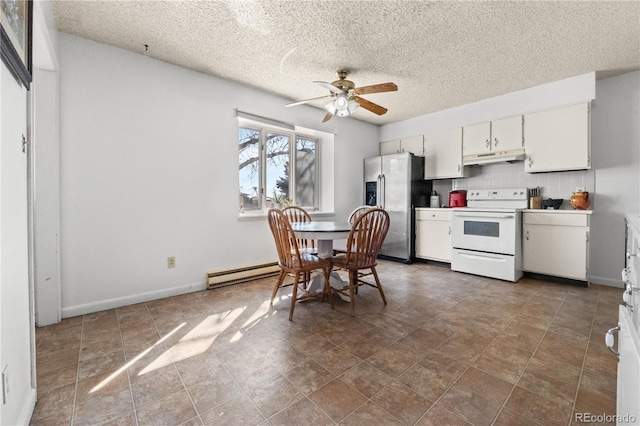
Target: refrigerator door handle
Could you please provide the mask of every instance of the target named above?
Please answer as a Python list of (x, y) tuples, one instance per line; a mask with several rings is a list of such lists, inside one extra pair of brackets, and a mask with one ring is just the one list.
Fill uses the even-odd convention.
[(373, 207), (379, 207), (381, 200), (381, 192), (382, 176), (379, 174), (377, 177), (376, 199), (376, 205)]
[(386, 204), (386, 177), (383, 173), (382, 175), (382, 187), (381, 185), (382, 191), (382, 198), (380, 208), (384, 209)]

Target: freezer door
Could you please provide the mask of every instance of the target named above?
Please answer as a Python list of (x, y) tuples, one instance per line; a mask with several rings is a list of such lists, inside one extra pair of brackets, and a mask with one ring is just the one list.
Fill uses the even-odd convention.
[(390, 214), (390, 227), (381, 250), (382, 255), (409, 261), (411, 257), (411, 173), (412, 157), (410, 153), (403, 153), (399, 154), (382, 156), (382, 182), (381, 197), (378, 202)]

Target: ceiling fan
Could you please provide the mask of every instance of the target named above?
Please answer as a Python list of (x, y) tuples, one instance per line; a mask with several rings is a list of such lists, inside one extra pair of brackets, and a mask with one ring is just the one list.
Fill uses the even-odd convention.
[(325, 116), (322, 122), (326, 122), (334, 115), (342, 117), (350, 115), (360, 106), (378, 115), (383, 115), (388, 111), (386, 108), (360, 97), (360, 95), (394, 91), (398, 90), (397, 84), (390, 82), (360, 87), (356, 87), (352, 81), (346, 79), (349, 73), (347, 70), (342, 69), (337, 71), (338, 80), (331, 82), (313, 81), (332, 92), (328, 95), (304, 100), (287, 104), (287, 107), (295, 106), (321, 99), (328, 98), (335, 98), (324, 106), (328, 112)]

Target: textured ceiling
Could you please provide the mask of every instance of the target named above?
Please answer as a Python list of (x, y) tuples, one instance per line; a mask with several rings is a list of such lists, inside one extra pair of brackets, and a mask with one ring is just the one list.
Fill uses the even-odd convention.
[[(315, 84), (313, 80), (332, 81), (336, 79), (335, 71), (344, 68), (351, 71), (349, 79), (362, 86), (391, 81), (399, 86), (398, 92), (372, 94), (363, 97), (390, 109), (384, 116), (378, 116), (360, 108), (353, 117), (373, 124), (385, 124), (593, 71), (600, 78), (640, 69), (640, 1), (615, 2), (593, 1), (549, 2), (355, 1), (194, 1), (85, 1), (53, 0), (58, 30), (118, 47), (218, 77), (247, 85), (296, 101), (326, 95), (328, 91)], [(318, 111), (318, 122), (324, 115), (324, 111)], [(321, 107), (327, 101), (310, 104)]]

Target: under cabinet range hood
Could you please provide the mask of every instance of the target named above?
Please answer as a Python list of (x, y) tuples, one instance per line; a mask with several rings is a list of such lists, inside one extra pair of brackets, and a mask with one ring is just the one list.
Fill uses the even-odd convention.
[(505, 151), (496, 151), (471, 155), (467, 155), (463, 157), (463, 163), (465, 166), (470, 165), (478, 165), (505, 162), (521, 161), (525, 159), (525, 152), (523, 147), (521, 149)]

